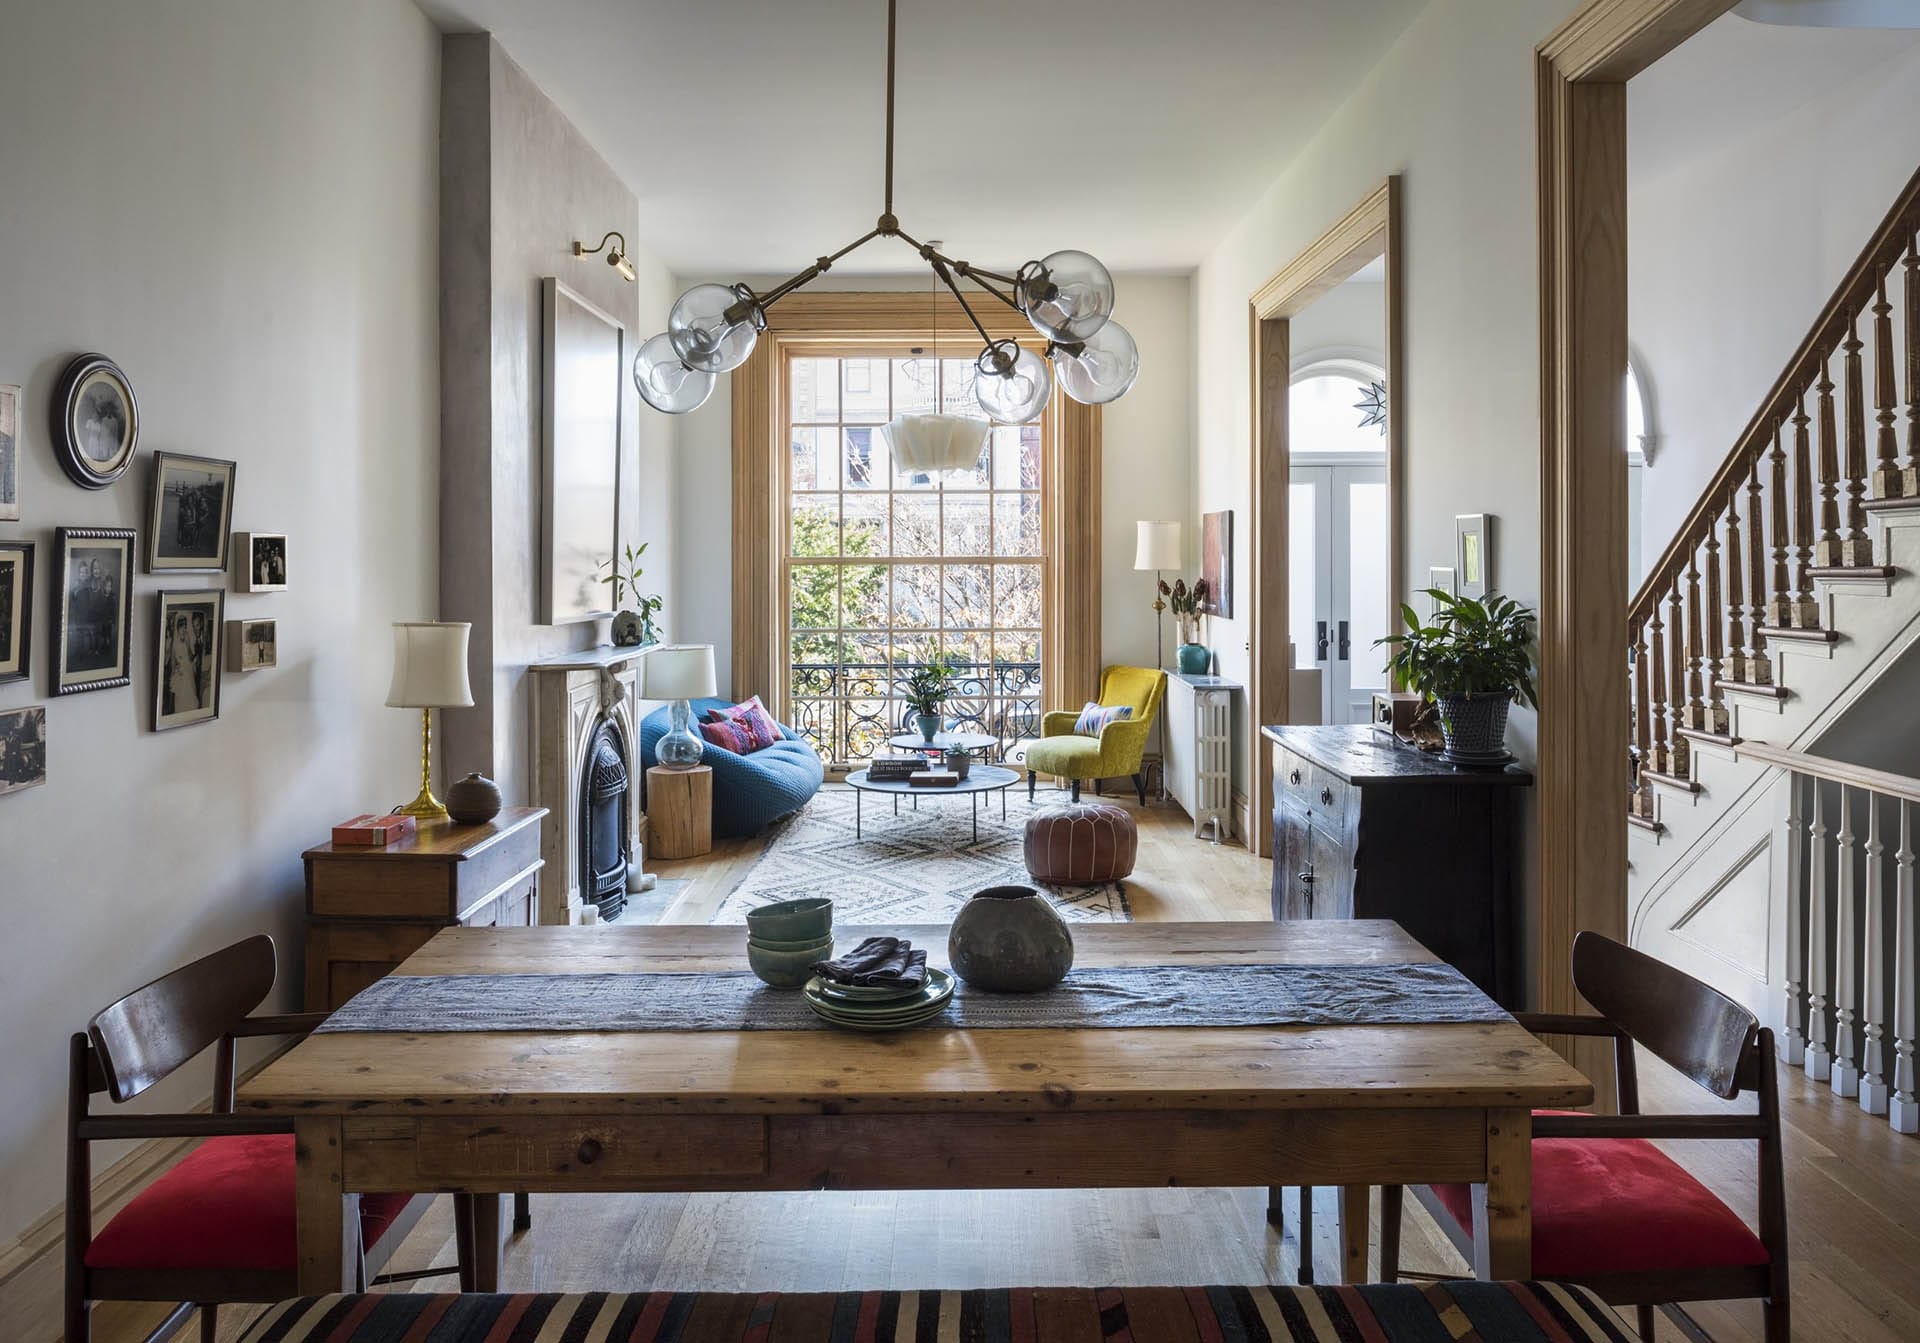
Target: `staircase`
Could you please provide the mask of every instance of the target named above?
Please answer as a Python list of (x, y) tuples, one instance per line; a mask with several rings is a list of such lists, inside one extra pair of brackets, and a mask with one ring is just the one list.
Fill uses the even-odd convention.
[(1855, 262), (1632, 602), (1628, 616), (1631, 725), (1629, 922), (1634, 943), (1709, 980), (1781, 1028), (1791, 1060), (1907, 1133), (1920, 1129), (1914, 1074), (1916, 998), (1912, 808), (1920, 808), (1920, 780), (1859, 769), (1815, 754), (1819, 741), (1920, 639), (1920, 172), (1914, 175)]

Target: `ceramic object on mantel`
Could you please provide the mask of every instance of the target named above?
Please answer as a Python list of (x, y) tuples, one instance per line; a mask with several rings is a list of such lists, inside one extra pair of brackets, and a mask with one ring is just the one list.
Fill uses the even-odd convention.
[(491, 821), (503, 808), (503, 795), (495, 783), (479, 772), (472, 772), (451, 786), (448, 791), (445, 803), (449, 817), (454, 821), (465, 824), (477, 824)]
[(954, 919), (950, 929), (949, 956), (953, 971), (971, 987), (990, 992), (1015, 993), (1038, 992), (1059, 983), (1071, 969), (1074, 957), (1073, 939), (1065, 922), (1045, 897), (1030, 886), (1009, 885), (986, 888), (972, 896)]

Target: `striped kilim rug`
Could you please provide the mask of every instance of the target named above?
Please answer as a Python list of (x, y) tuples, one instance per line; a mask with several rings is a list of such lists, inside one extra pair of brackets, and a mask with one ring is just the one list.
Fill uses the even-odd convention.
[[(1026, 871), (1023, 852), (1024, 822), (1036, 809), (1066, 802), (1065, 793), (1043, 787), (1030, 805), (1023, 782), (1006, 791), (1007, 819), (1002, 822), (999, 796), (978, 796), (979, 823), (977, 840), (972, 825), (973, 796), (932, 796), (900, 800), (897, 816), (890, 795), (872, 794), (863, 799), (863, 837), (856, 839), (854, 790), (842, 787), (823, 789), (804, 809), (770, 829), (762, 855), (736, 888), (724, 898), (709, 922), (740, 925), (749, 909), (771, 902), (807, 896), (830, 896), (835, 902), (835, 925), (893, 926), (909, 923), (949, 923), (970, 895), (991, 885), (1034, 884)], [(1124, 882), (1094, 887), (1043, 887), (1065, 920), (1131, 922)]]
[(308, 1298), (272, 1306), (245, 1336), (245, 1343), (666, 1343), (1119, 1343), (1271, 1343), (1279, 1339), (1326, 1343), (1626, 1343), (1629, 1337), (1612, 1311), (1582, 1290), (1551, 1284), (1454, 1282), (1421, 1286), (1072, 1288), (820, 1294), (661, 1293), (557, 1295), (375, 1295)]

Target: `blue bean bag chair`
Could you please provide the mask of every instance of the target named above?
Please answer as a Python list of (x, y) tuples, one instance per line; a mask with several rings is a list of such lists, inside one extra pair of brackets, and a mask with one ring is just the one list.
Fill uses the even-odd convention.
[[(770, 823), (799, 809), (816, 794), (824, 779), (824, 766), (812, 746), (784, 724), (779, 726), (784, 739), (744, 757), (703, 738), (704, 750), (700, 762), (713, 770), (713, 801), (712, 834), (717, 838), (754, 836)], [(653, 767), (657, 763), (656, 746), (671, 727), (669, 708), (663, 707), (646, 716), (641, 727), (642, 769)], [(730, 707), (730, 700), (703, 698), (690, 701), (696, 724), (709, 709)]]

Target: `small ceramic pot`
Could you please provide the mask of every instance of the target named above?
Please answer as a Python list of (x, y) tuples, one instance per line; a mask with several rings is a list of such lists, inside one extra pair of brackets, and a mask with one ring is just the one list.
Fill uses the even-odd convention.
[(941, 724), (941, 719), (937, 714), (916, 714), (917, 725), (922, 735), (923, 741), (929, 745), (933, 743), (939, 731)]
[(638, 646), (643, 642), (643, 631), (641, 617), (631, 610), (620, 610), (613, 619), (611, 632), (614, 645), (625, 647)]
[(776, 942), (813, 942), (829, 936), (832, 925), (832, 900), (822, 897), (811, 897), (773, 903), (750, 910), (746, 917), (750, 940), (768, 940)]
[(465, 824), (477, 824), (491, 820), (502, 810), (503, 796), (497, 785), (479, 772), (472, 772), (449, 787), (445, 802), (450, 819)]
[(1205, 675), (1211, 664), (1211, 652), (1203, 645), (1193, 642), (1188, 642), (1180, 645), (1177, 650), (1177, 667), (1180, 672), (1187, 675)]
[(973, 895), (955, 918), (950, 928), (949, 955), (953, 971), (971, 987), (991, 992), (1015, 993), (1040, 991), (1059, 983), (1072, 967), (1074, 956), (1073, 940), (1066, 924), (1047, 899), (1030, 886), (1009, 885), (988, 888)]
[(775, 951), (753, 941), (748, 942), (748, 963), (753, 973), (770, 986), (780, 988), (797, 988), (803, 986), (812, 975), (812, 967), (815, 963), (833, 957), (834, 940), (830, 937), (797, 950)]
[(1443, 695), (1437, 698), (1439, 723), (1448, 758), (1465, 763), (1505, 763), (1505, 734), (1511, 700), (1506, 692), (1482, 692), (1467, 694)]
[(955, 773), (962, 780), (967, 780), (972, 760), (970, 753), (961, 751), (948, 753), (943, 760), (947, 768)]

